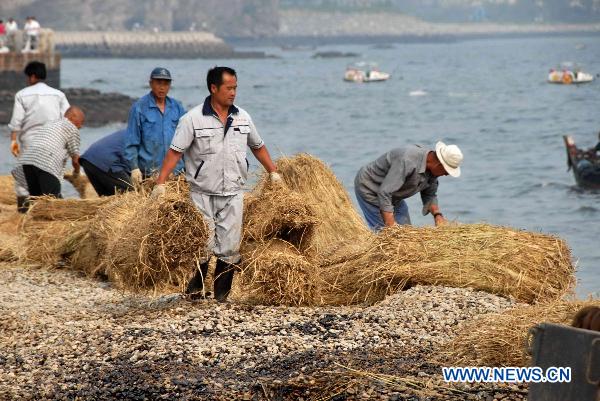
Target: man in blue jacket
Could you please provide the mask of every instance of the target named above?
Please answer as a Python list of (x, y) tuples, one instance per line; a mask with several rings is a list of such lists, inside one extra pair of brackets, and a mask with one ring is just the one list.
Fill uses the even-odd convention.
[(127, 131), (124, 129), (111, 134), (104, 137), (92, 144), (80, 158), (80, 164), (83, 168), (90, 182), (99, 196), (108, 196), (113, 195), (117, 192), (123, 192), (134, 188), (130, 181), (130, 168), (123, 151), (125, 135)]
[[(124, 153), (131, 172), (131, 181), (133, 185), (138, 185), (141, 181), (160, 169), (163, 160), (170, 145), (180, 118), (186, 112), (179, 101), (167, 96), (170, 89), (172, 80), (170, 72), (166, 68), (157, 67), (151, 73), (149, 82), (151, 91), (134, 103), (130, 110), (124, 146)], [(180, 161), (176, 167), (175, 172), (180, 172), (183, 168), (183, 161)]]

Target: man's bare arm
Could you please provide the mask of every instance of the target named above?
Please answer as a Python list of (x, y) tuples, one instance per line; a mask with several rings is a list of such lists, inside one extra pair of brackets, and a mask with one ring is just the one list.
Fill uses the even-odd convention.
[(250, 149), (256, 158), (266, 170), (270, 173), (276, 171), (277, 169), (271, 158), (269, 153), (265, 145), (264, 145), (257, 149)]

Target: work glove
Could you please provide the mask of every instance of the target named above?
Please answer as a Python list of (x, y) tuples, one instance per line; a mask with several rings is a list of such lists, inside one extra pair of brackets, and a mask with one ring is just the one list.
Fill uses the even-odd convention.
[(131, 170), (131, 178), (132, 184), (134, 184), (136, 186), (140, 185), (143, 179), (142, 173), (140, 169), (138, 168)]
[(14, 157), (18, 157), (20, 152), (20, 150), (18, 142), (16, 140), (12, 140), (10, 145), (11, 153), (12, 153)]
[(276, 186), (283, 185), (283, 181), (281, 176), (279, 173), (275, 172), (271, 172), (270, 175), (270, 182), (274, 185), (278, 185)]
[(166, 192), (166, 189), (165, 184), (159, 184), (155, 185), (151, 193), (151, 198), (154, 199), (158, 199), (164, 196)]

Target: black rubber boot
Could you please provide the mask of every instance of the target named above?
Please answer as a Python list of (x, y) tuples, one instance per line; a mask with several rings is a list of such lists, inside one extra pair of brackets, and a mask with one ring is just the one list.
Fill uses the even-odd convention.
[(21, 196), (17, 196), (17, 211), (20, 213), (27, 213), (27, 212), (29, 208), (29, 202), (28, 197)]
[(190, 300), (195, 300), (204, 299), (205, 295), (203, 292), (204, 284), (204, 280), (207, 276), (209, 264), (207, 260), (207, 262), (201, 264), (199, 270), (196, 270), (196, 272), (192, 279), (190, 280), (186, 289), (185, 293)]
[(232, 285), (233, 277), (236, 265), (228, 263), (217, 258), (217, 260), (214, 277), (215, 277), (214, 284), (214, 297), (217, 301), (222, 302), (226, 301), (231, 289)]

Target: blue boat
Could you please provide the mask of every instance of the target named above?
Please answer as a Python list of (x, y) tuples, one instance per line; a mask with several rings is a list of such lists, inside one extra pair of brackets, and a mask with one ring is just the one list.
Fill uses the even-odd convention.
[(584, 150), (577, 147), (573, 138), (569, 135), (565, 135), (563, 138), (565, 142), (567, 153), (567, 161), (569, 169), (573, 171), (576, 182), (579, 187), (586, 189), (600, 189), (600, 161), (599, 152), (594, 148)]

